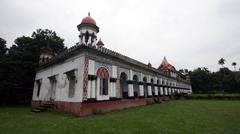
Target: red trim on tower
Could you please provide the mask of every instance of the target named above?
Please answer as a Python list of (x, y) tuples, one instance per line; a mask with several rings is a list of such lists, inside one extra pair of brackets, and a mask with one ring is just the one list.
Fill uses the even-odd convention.
[(89, 57), (86, 56), (85, 58), (84, 67), (84, 73), (83, 78), (84, 76), (83, 81), (83, 100), (87, 100), (88, 90), (87, 92), (88, 86), (88, 71), (89, 61)]

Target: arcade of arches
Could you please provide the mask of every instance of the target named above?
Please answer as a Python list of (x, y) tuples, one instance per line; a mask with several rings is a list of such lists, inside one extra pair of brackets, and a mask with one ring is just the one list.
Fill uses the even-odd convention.
[(121, 72), (120, 75), (120, 85), (121, 97), (126, 99), (127, 98), (139, 98), (157, 96), (161, 96), (174, 94), (181, 93), (186, 93), (184, 89), (182, 88), (177, 87), (175, 83), (166, 80), (160, 79), (162, 78), (156, 80), (156, 82), (155, 83), (154, 78), (151, 78), (149, 83), (146, 76), (141, 80), (137, 75), (133, 75), (132, 79), (128, 78), (127, 74), (125, 72)]

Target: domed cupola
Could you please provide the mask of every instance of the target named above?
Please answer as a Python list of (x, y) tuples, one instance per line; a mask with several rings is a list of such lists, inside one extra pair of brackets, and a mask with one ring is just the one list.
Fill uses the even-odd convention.
[(96, 45), (97, 39), (97, 33), (99, 32), (99, 28), (96, 24), (96, 22), (90, 15), (90, 13), (88, 13), (88, 16), (82, 19), (81, 23), (77, 26), (78, 29), (80, 33), (79, 37), (80, 41), (79, 39), (79, 44), (89, 45), (92, 46)]

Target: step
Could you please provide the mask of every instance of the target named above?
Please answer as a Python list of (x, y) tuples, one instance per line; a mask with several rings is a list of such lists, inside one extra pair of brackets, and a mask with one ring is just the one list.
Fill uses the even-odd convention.
[(30, 110), (33, 112), (37, 112), (35, 113), (39, 112), (43, 112), (44, 111), (36, 108)]
[(40, 107), (42, 106), (35, 108), (37, 109), (46, 111), (48, 108), (44, 107)]
[(54, 105), (48, 105), (42, 104), (38, 107), (50, 108), (53, 108)]

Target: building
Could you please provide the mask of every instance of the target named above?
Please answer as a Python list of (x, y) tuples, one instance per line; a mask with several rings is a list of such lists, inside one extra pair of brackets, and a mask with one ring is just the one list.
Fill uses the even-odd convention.
[(107, 49), (101, 39), (97, 40), (97, 33), (100, 31), (94, 19), (89, 15), (83, 19), (82, 22), (77, 27), (80, 33), (79, 36), (79, 42), (74, 46), (70, 48), (66, 51), (58, 55), (54, 56), (50, 48), (43, 48), (39, 63), (40, 65), (36, 74), (32, 100), (32, 107), (35, 108), (45, 103), (52, 103), (55, 109), (72, 113), (80, 116), (92, 114), (96, 111), (106, 111), (142, 105), (146, 105), (148, 102), (159, 101), (167, 99), (169, 95), (182, 93), (189, 94), (192, 92), (189, 77), (188, 77), (177, 72), (175, 68), (164, 58), (158, 69), (152, 67), (150, 63), (148, 65), (111, 50)]

